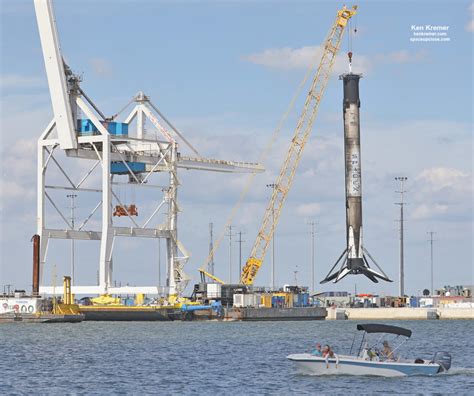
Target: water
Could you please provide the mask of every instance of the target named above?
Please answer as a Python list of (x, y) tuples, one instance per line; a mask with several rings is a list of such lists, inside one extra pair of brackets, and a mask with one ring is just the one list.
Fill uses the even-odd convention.
[(303, 375), (284, 356), (308, 350), (315, 341), (331, 344), (338, 353), (347, 353), (351, 345), (356, 323), (352, 321), (316, 321), (310, 322), (158, 322), (151, 323), (87, 322), (79, 324), (0, 324), (0, 394), (144, 394), (254, 394), (377, 393), (474, 393), (474, 321), (422, 321), (384, 322), (412, 329), (414, 334), (401, 350), (405, 357), (431, 358), (436, 350), (450, 351), (453, 356), (453, 365), (449, 374), (430, 377), (412, 377), (392, 378), (339, 376), (323, 377)]

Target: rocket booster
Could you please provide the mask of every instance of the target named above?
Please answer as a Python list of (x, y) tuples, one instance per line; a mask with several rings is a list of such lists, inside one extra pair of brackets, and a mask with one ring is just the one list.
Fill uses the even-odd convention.
[(362, 76), (358, 74), (347, 74), (340, 77), (343, 81), (344, 91), (343, 107), (344, 127), (345, 168), (346, 198), (346, 238), (348, 253), (349, 266), (363, 265), (362, 238), (362, 192), (361, 169), (360, 131), (359, 112), (360, 107), (359, 90), (359, 80)]
[[(359, 112), (360, 108), (359, 87), (360, 74), (347, 73), (340, 76), (343, 83), (343, 90), (344, 94), (343, 101), (345, 169), (346, 215), (346, 248), (321, 284), (332, 280), (336, 283), (347, 275), (352, 274), (363, 274), (376, 283), (381, 279), (391, 282), (369, 253), (363, 246), (362, 229), (362, 190), (361, 167), (360, 129)], [(371, 269), (366, 255), (376, 265), (380, 272)], [(339, 270), (333, 271), (341, 261)]]

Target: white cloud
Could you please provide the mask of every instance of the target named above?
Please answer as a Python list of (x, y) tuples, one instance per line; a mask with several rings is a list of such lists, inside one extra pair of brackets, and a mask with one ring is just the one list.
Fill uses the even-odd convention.
[(438, 191), (445, 188), (450, 188), (451, 190), (464, 191), (470, 190), (472, 181), (469, 174), (458, 169), (441, 167), (425, 169), (417, 176), (416, 180), (426, 183), (431, 190)]
[(2, 210), (8, 206), (14, 207), (14, 206), (31, 200), (35, 197), (36, 191), (34, 187), (36, 175), (35, 168), (36, 164), (35, 151), (35, 141), (32, 139), (19, 139), (10, 146), (2, 149), (3, 166), (13, 163), (17, 164), (7, 172), (4, 172), (0, 177), (0, 207)]
[[(299, 48), (294, 48), (288, 47), (267, 49), (262, 52), (249, 55), (243, 58), (252, 63), (275, 69), (287, 70), (298, 69), (305, 69), (319, 61), (322, 55), (322, 46), (306, 46)], [(366, 73), (372, 69), (377, 63), (387, 62), (396, 63), (412, 63), (425, 61), (428, 57), (428, 53), (426, 50), (414, 51), (400, 50), (386, 54), (381, 54), (371, 57), (361, 54), (356, 54), (353, 58), (352, 63), (353, 69), (360, 73)], [(334, 66), (334, 72), (338, 74), (343, 73), (348, 71), (348, 61), (346, 53), (339, 53), (336, 58)]]
[(320, 204), (316, 203), (309, 203), (307, 204), (302, 204), (298, 206), (297, 205), (296, 211), (298, 215), (303, 216), (312, 216), (316, 215), (320, 213), (321, 208)]
[(471, 3), (469, 10), (471, 14), (471, 19), (465, 26), (465, 30), (469, 32), (474, 32), (474, 3)]
[(412, 195), (412, 201), (414, 208), (411, 212), (411, 217), (415, 220), (427, 220), (470, 221), (472, 210), (472, 175), (468, 172), (453, 168), (441, 167), (433, 167), (422, 171), (414, 178), (416, 189)]
[[(306, 69), (312, 65), (317, 64), (322, 55), (322, 46), (306, 46), (299, 48), (294, 48), (288, 47), (267, 49), (262, 52), (249, 55), (243, 58), (252, 63), (275, 69), (289, 70), (294, 69)], [(372, 66), (367, 56), (363, 55), (359, 55), (353, 58), (353, 68), (359, 72), (364, 73), (368, 71)], [(336, 58), (334, 68), (334, 73), (342, 73), (348, 71), (348, 62), (346, 54), (339, 54)]]
[(470, 21), (466, 24), (465, 28), (466, 30), (466, 31), (470, 32), (474, 32), (474, 19)]
[(423, 204), (416, 206), (412, 213), (412, 218), (416, 220), (425, 220), (433, 218), (433, 217), (447, 213), (449, 208), (447, 205), (435, 204)]
[(13, 199), (17, 200), (18, 198), (23, 199), (26, 197), (34, 197), (34, 191), (30, 185), (26, 186), (14, 180), (0, 180), (0, 200), (8, 200)]
[(28, 76), (17, 74), (4, 74), (0, 76), (0, 89), (17, 88), (31, 88), (38, 87), (46, 85), (46, 80), (43, 78), (32, 76)]
[(94, 73), (101, 77), (110, 77), (112, 74), (112, 68), (110, 64), (106, 59), (102, 58), (91, 58), (89, 61), (90, 64)]

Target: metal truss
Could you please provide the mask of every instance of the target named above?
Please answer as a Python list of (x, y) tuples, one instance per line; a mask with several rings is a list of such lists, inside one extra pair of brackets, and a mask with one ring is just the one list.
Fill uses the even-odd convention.
[[(38, 182), (37, 223), (38, 233), (41, 237), (40, 258), (40, 271), (42, 279), (50, 239), (100, 240), (99, 283), (97, 290), (102, 294), (110, 293), (112, 285), (112, 259), (115, 237), (162, 238), (167, 240), (169, 262), (167, 291), (172, 294), (179, 294), (185, 289), (188, 278), (182, 269), (188, 258), (186, 251), (177, 238), (177, 190), (179, 183), (176, 167), (177, 153), (177, 143), (124, 136), (118, 137), (110, 135), (94, 113), (81, 98), (77, 96), (76, 101), (77, 105), (98, 130), (100, 134), (88, 136), (78, 136), (78, 148), (66, 150), (66, 161), (89, 160), (92, 164), (85, 173), (75, 182), (76, 175), (72, 175), (55, 155), (59, 145), (59, 140), (54, 134), (56, 124), (53, 120), (44, 131), (38, 142)], [(130, 214), (113, 187), (128, 183), (115, 182), (110, 170), (111, 161), (123, 163), (128, 171), (130, 181), (137, 187), (153, 188), (162, 192), (162, 199), (141, 224)], [(101, 193), (101, 198), (75, 230), (49, 192), (51, 190), (68, 190)], [(113, 201), (123, 207), (130, 223), (129, 227), (115, 225), (112, 213)], [(46, 204), (50, 205), (63, 221), (64, 228), (49, 228), (45, 208)], [(46, 184), (47, 170), (54, 165), (63, 177), (64, 184)], [(102, 175), (101, 188), (91, 188), (83, 187), (90, 176), (100, 166)], [(168, 172), (170, 182), (165, 186), (150, 183), (152, 176), (157, 172)], [(88, 229), (89, 221), (98, 213), (100, 208), (102, 213), (102, 225), (100, 230)], [(136, 173), (129, 166), (130, 161), (145, 162), (147, 167), (146, 173)], [(155, 219), (159, 213), (166, 215), (166, 220), (161, 224), (156, 224)], [(83, 286), (77, 286), (73, 291), (78, 292)], [(51, 287), (42, 286), (43, 293)]]
[[(101, 294), (111, 293), (113, 278), (113, 247), (117, 237), (153, 238), (162, 238), (166, 240), (167, 252), (167, 286), (164, 290), (171, 295), (181, 295), (190, 279), (184, 271), (184, 267), (190, 256), (178, 237), (178, 214), (180, 210), (177, 197), (179, 185), (178, 168), (222, 172), (264, 172), (263, 168), (260, 164), (203, 158), (178, 130), (169, 123), (142, 92), (135, 97), (135, 106), (124, 121), (129, 124), (136, 121), (136, 136), (117, 136), (109, 133), (92, 108), (79, 95), (75, 96), (75, 115), (79, 110), (94, 125), (98, 133), (85, 136), (77, 135), (77, 147), (66, 150), (62, 150), (59, 139), (54, 135), (56, 124), (53, 119), (38, 139), (38, 173), (37, 230), (41, 237), (40, 260), (41, 292), (51, 291), (51, 287), (43, 285), (43, 270), (46, 262), (48, 246), (51, 239), (67, 239), (100, 241), (99, 278), (99, 286), (73, 286), (73, 292), (77, 293), (83, 290), (97, 290)], [(50, 193), (54, 190), (65, 190), (83, 192), (91, 192), (101, 194), (101, 198), (75, 230)], [(143, 222), (139, 223), (129, 211), (114, 188), (121, 185), (132, 185), (138, 188), (151, 188), (161, 191), (162, 197)], [(65, 161), (89, 160), (91, 164), (87, 171), (78, 178), (70, 173), (56, 155), (58, 150), (65, 152)], [(111, 172), (111, 162), (121, 162), (127, 170), (129, 183), (118, 182)], [(64, 228), (53, 228), (48, 226), (45, 205), (49, 204), (64, 222)], [(120, 226), (114, 223), (112, 208), (114, 202), (124, 210), (130, 226)], [(47, 170), (52, 166), (56, 167), (65, 179), (63, 185), (46, 183)], [(86, 187), (86, 182), (94, 172), (100, 169), (101, 174), (101, 188)], [(184, 142), (198, 157), (181, 156), (178, 152), (178, 139)], [(153, 174), (160, 173), (168, 173), (168, 181), (166, 185), (152, 183)], [(159, 135), (154, 140), (145, 136), (145, 123), (148, 120)], [(94, 216), (98, 217), (101, 212), (101, 230), (88, 229), (89, 222)], [(130, 162), (140, 162), (145, 164), (145, 172), (133, 172)], [(155, 220), (159, 214), (165, 215), (165, 221), (158, 225)], [(159, 119), (166, 120), (167, 126), (163, 125)], [(149, 291), (149, 287), (144, 285), (143, 290)]]

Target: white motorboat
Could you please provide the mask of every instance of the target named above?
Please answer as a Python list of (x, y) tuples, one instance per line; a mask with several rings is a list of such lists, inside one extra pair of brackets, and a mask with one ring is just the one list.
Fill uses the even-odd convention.
[[(451, 365), (451, 355), (446, 352), (436, 352), (431, 360), (419, 359), (403, 359), (395, 354), (396, 350), (411, 337), (411, 330), (399, 327), (380, 324), (359, 324), (356, 329), (364, 331), (358, 352), (352, 356), (353, 342), (350, 355), (336, 355), (332, 358), (326, 358), (307, 353), (293, 354), (286, 357), (296, 363), (298, 367), (303, 373), (315, 375), (367, 375), (391, 377), (413, 375), (433, 375), (443, 372), (448, 371)], [(370, 346), (365, 337), (369, 333), (395, 334), (406, 338), (387, 356), (375, 346)]]

